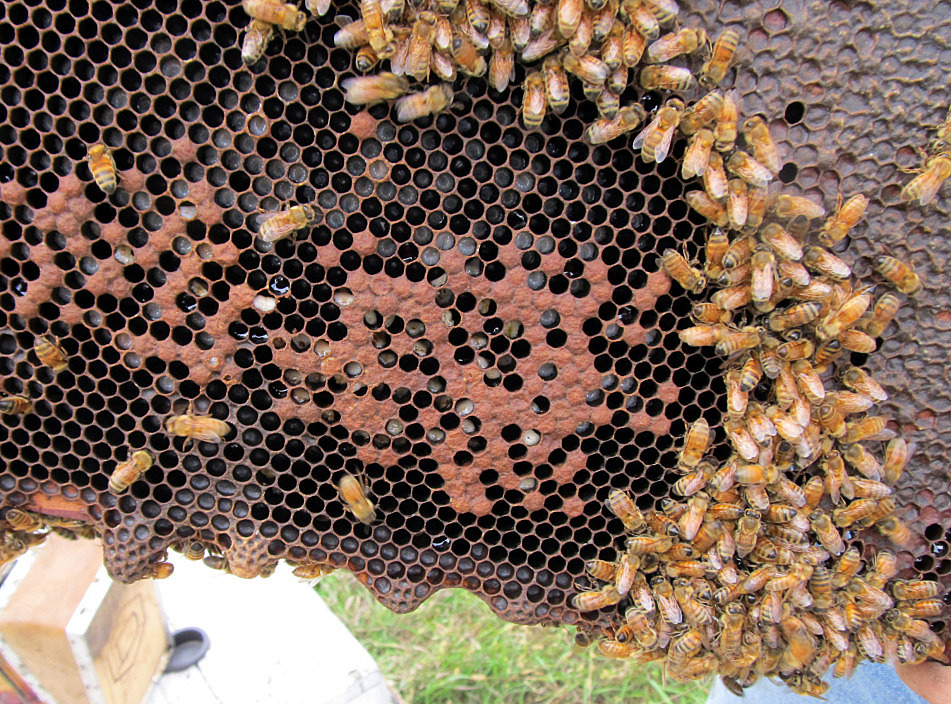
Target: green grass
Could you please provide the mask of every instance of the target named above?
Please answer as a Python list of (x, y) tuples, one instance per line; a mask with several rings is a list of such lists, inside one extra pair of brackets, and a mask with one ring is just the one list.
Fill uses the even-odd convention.
[(428, 704), (440, 702), (494, 704), (585, 702), (648, 702), (660, 704), (697, 704), (705, 699), (709, 683), (663, 683), (660, 667), (655, 663), (646, 665), (606, 659), (598, 654), (594, 646), (580, 652), (573, 652), (573, 629), (517, 626), (498, 619), (481, 600), (461, 589), (444, 590), (432, 596), (416, 612), (396, 616), (377, 602), (353, 577), (339, 571), (323, 579), (316, 590), (376, 660), (387, 679), (408, 704)]

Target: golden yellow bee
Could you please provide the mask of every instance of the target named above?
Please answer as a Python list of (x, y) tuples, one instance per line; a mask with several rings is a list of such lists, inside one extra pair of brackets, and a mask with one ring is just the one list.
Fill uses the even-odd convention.
[(466, 16), (468, 23), (474, 31), (484, 36), (487, 32), (490, 20), (490, 12), (487, 6), (480, 0), (465, 0), (464, 4)]
[(186, 558), (193, 561), (202, 560), (205, 555), (205, 548), (203, 544), (195, 539), (184, 544), (183, 554)]
[(718, 343), (715, 348), (717, 354), (723, 356), (730, 356), (739, 352), (757, 347), (762, 340), (761, 330), (752, 326), (746, 326), (738, 331), (730, 334)]
[(713, 133), (710, 129), (700, 129), (692, 135), (688, 143), (688, 148), (684, 155), (681, 171), (682, 178), (691, 178), (695, 176), (702, 176), (706, 169), (709, 162), (714, 140)]
[(648, 41), (654, 41), (660, 34), (659, 23), (656, 17), (644, 3), (639, 0), (629, 0), (622, 3), (622, 9), (627, 15), (632, 26)]
[(713, 294), (710, 301), (720, 308), (727, 311), (735, 310), (744, 306), (751, 302), (751, 298), (750, 287), (744, 283), (740, 285), (734, 286), (722, 289)]
[(587, 141), (592, 144), (600, 144), (605, 143), (634, 129), (643, 122), (645, 115), (644, 109), (637, 103), (620, 109), (613, 119), (602, 118), (592, 123), (585, 133)]
[(885, 429), (888, 418), (883, 416), (871, 416), (849, 423), (847, 432), (842, 442), (853, 443), (860, 442), (866, 439), (879, 434)]
[(818, 240), (823, 246), (830, 247), (842, 240), (861, 218), (864, 214), (869, 201), (864, 195), (859, 194), (849, 198), (843, 205), (840, 194), (836, 212), (825, 222), (818, 235)]
[(384, 72), (373, 76), (350, 77), (341, 82), (341, 86), (345, 92), (345, 99), (354, 105), (372, 104), (400, 97), (409, 90), (409, 81), (404, 77), (388, 72)]
[(737, 151), (726, 161), (726, 167), (728, 171), (738, 176), (752, 186), (763, 188), (767, 187), (774, 176), (767, 167), (757, 161), (751, 156), (745, 152), (741, 151)]
[(397, 122), (409, 122), (445, 110), (449, 105), (453, 97), (453, 92), (450, 84), (442, 84), (434, 85), (421, 92), (402, 97), (396, 103)]
[(330, 0), (306, 0), (305, 5), (308, 11), (315, 16), (323, 16), (329, 11), (330, 5)]
[(869, 354), (875, 351), (877, 346), (874, 338), (861, 331), (854, 329), (850, 329), (844, 331), (836, 338), (843, 349), (864, 354)]
[(572, 606), (580, 611), (592, 611), (611, 606), (618, 603), (622, 598), (613, 585), (609, 585), (600, 590), (593, 590), (581, 592), (575, 595), (572, 599)]
[(359, 48), (355, 56), (355, 68), (362, 73), (366, 73), (379, 63), (379, 58), (371, 47), (367, 44)]
[(767, 247), (759, 246), (754, 252), (751, 259), (751, 267), (752, 273), (750, 285), (752, 300), (755, 306), (762, 310), (771, 299), (775, 280), (775, 256)]
[(730, 179), (727, 184), (727, 210), (729, 222), (731, 229), (738, 230), (742, 228), (746, 223), (748, 212), (748, 207), (747, 184), (740, 179)]
[(641, 528), (645, 523), (645, 519), (642, 513), (636, 506), (628, 494), (620, 489), (613, 490), (605, 501), (605, 506), (615, 515), (619, 518), (628, 530), (634, 532)]
[(757, 541), (757, 537), (761, 523), (761, 514), (754, 509), (746, 509), (743, 515), (737, 522), (734, 538), (736, 553), (739, 557), (745, 557), (752, 552)]
[(333, 40), (336, 47), (355, 50), (368, 43), (369, 39), (364, 21), (361, 19), (351, 21), (346, 17), (341, 15), (335, 18), (335, 21), (340, 28), (335, 34)]
[(883, 479), (888, 485), (895, 485), (900, 477), (909, 457), (909, 452), (907, 444), (905, 440), (901, 438), (895, 438), (890, 440), (886, 448), (882, 469)]
[(723, 209), (727, 224), (729, 221), (729, 211), (718, 202), (727, 197), (728, 189), (728, 183), (723, 164), (723, 160), (720, 154), (716, 152), (712, 152), (708, 158), (707, 167), (702, 175), (702, 179), (706, 195), (720, 208)]
[(646, 66), (640, 73), (639, 80), (641, 87), (645, 90), (664, 90), (681, 92), (689, 90), (696, 86), (696, 81), (689, 69), (677, 66), (663, 65)]
[[(715, 225), (722, 227), (728, 225), (728, 215), (725, 207), (706, 194), (703, 190), (688, 191), (685, 195), (688, 205)], [(703, 178), (709, 174), (710, 170), (709, 167)]]
[(723, 258), (723, 266), (727, 268), (734, 268), (749, 261), (753, 251), (754, 240), (749, 237), (739, 237), (732, 242), (729, 247)]
[[(626, 545), (629, 552), (636, 555), (659, 553), (664, 553), (672, 547), (673, 541), (671, 537), (660, 537), (637, 536), (626, 539)], [(668, 522), (672, 523), (676, 532), (676, 524), (664, 517)]]
[(909, 600), (926, 599), (938, 597), (941, 592), (941, 587), (937, 582), (921, 580), (916, 581), (897, 581), (892, 586), (892, 593), (895, 598), (899, 600)]
[(428, 79), (436, 24), (436, 15), (429, 11), (418, 12), (410, 35), (405, 67), (405, 74), (412, 76), (419, 81), (424, 81)]
[(812, 529), (823, 546), (827, 550), (834, 555), (839, 555), (843, 553), (846, 548), (841, 536), (829, 516), (824, 511), (816, 510), (810, 517), (810, 522)]
[(280, 211), (269, 216), (260, 223), (259, 230), (259, 236), (263, 242), (274, 242), (284, 238), (312, 224), (317, 218), (317, 212), (311, 205), (296, 205), (286, 210)]
[(717, 119), (721, 112), (724, 100), (723, 93), (717, 89), (708, 93), (684, 111), (680, 126), (681, 132), (688, 136), (705, 127)]
[(904, 547), (910, 545), (914, 539), (914, 536), (910, 529), (901, 521), (893, 516), (888, 516), (880, 520), (876, 525), (876, 529), (883, 535), (896, 545)]
[(253, 19), (257, 19), (282, 28), (288, 30), (299, 32), (303, 30), (307, 20), (307, 15), (297, 9), (295, 5), (281, 2), (280, 0), (242, 0), (242, 5), (246, 13)]
[(735, 55), (740, 39), (739, 34), (732, 30), (724, 30), (714, 43), (709, 60), (702, 65), (700, 72), (700, 80), (703, 85), (710, 86), (718, 84), (724, 77)]
[(734, 148), (737, 136), (737, 128), (741, 107), (741, 102), (739, 94), (735, 88), (725, 93), (714, 130), (715, 140), (715, 148), (721, 152), (728, 152)]
[[(774, 176), (778, 174), (781, 167), (781, 162), (778, 150), (770, 134), (767, 126), (761, 117), (756, 116), (745, 120), (743, 127), (743, 132), (747, 145), (752, 149), (754, 159), (768, 169)], [(786, 195), (784, 205), (796, 205), (805, 206), (808, 212), (815, 212), (816, 206), (808, 199), (800, 198), (798, 202), (791, 203), (788, 199), (792, 197)], [(821, 208), (817, 208), (824, 213)]]
[(132, 453), (129, 459), (117, 465), (109, 480), (109, 489), (114, 493), (122, 493), (146, 471), (152, 466), (153, 460), (149, 452), (141, 450)]
[(541, 71), (532, 71), (526, 76), (523, 91), (523, 103), (522, 110), (525, 127), (531, 129), (539, 127), (545, 115), (546, 105), (545, 79)]
[(804, 217), (808, 219), (817, 219), (825, 216), (826, 212), (824, 208), (807, 197), (782, 194), (777, 196), (770, 204), (771, 209), (777, 217), (784, 220), (799, 217)]
[(252, 18), (252, 19), (245, 31), (241, 52), (243, 61), (246, 65), (250, 66), (257, 62), (264, 54), (270, 41), (274, 34), (274, 25), (268, 22)]
[(912, 267), (908, 264), (890, 256), (883, 255), (875, 258), (874, 263), (875, 270), (889, 281), (901, 292), (910, 295), (916, 294), (921, 288), (921, 282), (919, 277)]
[[(394, 55), (395, 48), (393, 41), (393, 31), (384, 24), (382, 7), (379, 0), (360, 0), (359, 5), (361, 17), (364, 22), (369, 44), (381, 59), (389, 58)], [(242, 0), (248, 2), (254, 0)]]
[(875, 303), (871, 312), (864, 323), (864, 329), (871, 336), (877, 338), (882, 336), (889, 323), (893, 320), (899, 309), (901, 304), (899, 297), (895, 293), (888, 291), (881, 296)]
[(912, 618), (918, 618), (939, 616), (942, 613), (944, 606), (942, 601), (938, 599), (922, 599), (905, 604), (900, 607), (901, 612)]
[(368, 497), (366, 487), (360, 479), (350, 474), (344, 473), (337, 487), (341, 498), (350, 510), (359, 521), (370, 526), (376, 519), (376, 512), (373, 504)]
[(202, 441), (216, 443), (221, 441), (231, 430), (230, 423), (207, 416), (201, 416), (190, 413), (186, 413), (181, 415), (171, 416), (165, 420), (165, 429), (171, 435)]
[[(604, 36), (600, 50), (600, 58), (609, 68), (613, 72), (622, 68), (626, 69), (624, 62), (624, 26), (621, 22), (614, 20), (606, 35)], [(594, 37), (597, 41), (599, 32), (597, 22), (594, 26)]]
[(647, 47), (645, 61), (652, 64), (665, 63), (680, 55), (692, 53), (697, 47), (706, 42), (707, 38), (705, 31), (701, 29), (693, 29), (686, 28), (664, 35), (653, 42)]
[(613, 119), (618, 113), (620, 105), (620, 96), (614, 93), (610, 89), (606, 88), (598, 95), (596, 102), (600, 116), (606, 118)]
[(0, 413), (8, 415), (24, 414), (32, 411), (32, 403), (27, 397), (20, 395), (9, 395), (0, 397)]
[(102, 142), (88, 148), (87, 159), (90, 171), (96, 183), (103, 192), (109, 195), (115, 192), (118, 182), (117, 169), (111, 152)]
[(565, 70), (575, 75), (583, 81), (594, 86), (602, 87), (611, 71), (606, 64), (597, 57), (589, 54), (581, 57), (577, 57), (569, 53), (564, 55), (562, 60)]
[(603, 560), (592, 560), (585, 563), (586, 571), (595, 579), (606, 582), (613, 581), (616, 570), (616, 563)]
[(696, 535), (701, 525), (709, 503), (708, 498), (701, 493), (691, 497), (687, 502), (687, 510), (679, 520), (678, 525), (681, 536), (686, 540), (692, 540)]
[(687, 344), (695, 347), (714, 345), (726, 337), (730, 332), (730, 328), (722, 323), (714, 324), (701, 324), (686, 328), (678, 332), (680, 339)]
[(701, 293), (706, 286), (706, 279), (701, 270), (691, 265), (685, 257), (674, 249), (666, 249), (663, 254), (662, 260), (663, 266), (668, 275), (686, 290), (695, 293)]
[(17, 531), (31, 533), (39, 530), (44, 527), (44, 522), (35, 515), (23, 510), (10, 508), (5, 514), (4, 519), (11, 527)]
[(653, 14), (658, 23), (662, 25), (667, 24), (674, 21), (679, 13), (680, 9), (676, 0), (642, 0), (643, 5)]
[(802, 261), (807, 268), (831, 279), (838, 281), (847, 280), (851, 275), (851, 269), (844, 261), (827, 250), (817, 246), (811, 246), (806, 248)]
[(871, 288), (869, 287), (861, 290), (843, 303), (838, 309), (828, 314), (818, 327), (817, 331), (821, 339), (839, 337), (841, 333), (855, 325), (871, 304), (872, 295)]
[(506, 37), (501, 44), (493, 53), (490, 59), (488, 69), (489, 83), (496, 90), (500, 92), (504, 90), (515, 77), (515, 55), (510, 38)]
[(734, 419), (742, 418), (746, 413), (749, 401), (749, 396), (748, 391), (744, 390), (742, 383), (743, 378), (741, 370), (737, 369), (732, 369), (726, 373), (727, 399), (727, 411), (729, 416)]
[(331, 573), (336, 569), (332, 566), (323, 564), (302, 564), (297, 566), (293, 569), (292, 574), (300, 579), (308, 581), (319, 579)]
[(171, 576), (174, 570), (174, 566), (170, 563), (166, 562), (157, 562), (149, 565), (146, 577), (154, 579), (165, 579)]
[(774, 331), (783, 332), (793, 328), (802, 327), (818, 317), (822, 304), (812, 301), (799, 303), (782, 310), (777, 310), (771, 313), (768, 319), (769, 328)]
[(68, 364), (67, 356), (55, 339), (51, 339), (46, 336), (37, 338), (34, 347), (34, 351), (40, 363), (51, 368), (55, 372), (63, 371), (67, 368)]
[(931, 201), (937, 193), (944, 181), (951, 177), (951, 153), (946, 151), (928, 158), (921, 173), (904, 186), (901, 192), (901, 197), (905, 200), (913, 201), (917, 199), (921, 205), (925, 205)]
[[(579, 22), (574, 32), (569, 39), (568, 45), (570, 53), (578, 57), (585, 55), (591, 45), (594, 32), (593, 14), (586, 7), (582, 12)], [(577, 1), (575, 0), (560, 0), (569, 3)], [(579, 1), (579, 5), (584, 5)]]
[(771, 223), (762, 228), (759, 234), (762, 241), (780, 257), (785, 260), (798, 262), (803, 256), (803, 250), (799, 241), (785, 229), (777, 223)]

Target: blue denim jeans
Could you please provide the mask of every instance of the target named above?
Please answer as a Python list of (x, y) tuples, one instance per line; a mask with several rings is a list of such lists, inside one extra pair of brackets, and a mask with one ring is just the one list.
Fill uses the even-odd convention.
[[(850, 679), (827, 677), (830, 687), (824, 697), (831, 704), (928, 704), (925, 700), (908, 688), (899, 678), (890, 664), (866, 663), (859, 666)], [(807, 704), (811, 701), (820, 702), (818, 700), (793, 693), (784, 685), (778, 685), (767, 679), (763, 678), (746, 690), (743, 698), (736, 697), (725, 688), (718, 677), (708, 696), (706, 704)]]

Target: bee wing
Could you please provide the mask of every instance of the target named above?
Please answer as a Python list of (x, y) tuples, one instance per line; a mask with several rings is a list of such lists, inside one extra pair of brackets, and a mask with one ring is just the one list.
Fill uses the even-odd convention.
[(267, 224), (269, 229), (268, 236), (268, 241), (274, 241), (293, 233), (296, 229), (290, 219), (285, 217), (280, 219), (280, 221), (274, 222), (283, 214), (279, 212), (280, 213), (268, 214), (259, 220), (259, 232)]
[(940, 179), (934, 177), (930, 170), (926, 171), (918, 175), (903, 188), (902, 193), (903, 198), (909, 200), (913, 200), (917, 197), (921, 205), (927, 205), (933, 198), (939, 189), (942, 182)]
[(355, 21), (354, 19), (345, 15), (336, 15), (333, 19), (334, 24), (339, 27), (342, 28)]
[(742, 98), (740, 93), (738, 89), (734, 88), (727, 92), (727, 96), (731, 99), (736, 107), (736, 112), (737, 116), (742, 116)]
[(632, 148), (635, 150), (640, 149), (647, 137), (653, 133), (657, 128), (661, 117), (657, 116), (635, 137), (632, 143)]
[(672, 125), (664, 133), (660, 142), (654, 150), (654, 158), (657, 163), (661, 163), (666, 157), (668, 155), (674, 133), (676, 130), (676, 125)]

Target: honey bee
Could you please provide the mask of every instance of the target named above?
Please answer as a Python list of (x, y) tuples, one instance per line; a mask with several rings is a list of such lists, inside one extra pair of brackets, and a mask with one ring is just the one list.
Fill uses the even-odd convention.
[(752, 275), (750, 284), (752, 300), (757, 309), (764, 309), (772, 296), (774, 283), (775, 258), (771, 250), (765, 247), (759, 247), (755, 250), (751, 260)]
[(434, 51), (431, 57), (431, 67), (435, 74), (441, 79), (451, 83), (457, 78), (456, 66), (448, 56), (439, 51)]
[(761, 330), (755, 327), (747, 326), (729, 335), (719, 342), (717, 344), (715, 348), (716, 353), (721, 356), (730, 356), (739, 352), (757, 347), (762, 340)]
[[(673, 542), (671, 537), (661, 537), (635, 536), (627, 539), (625, 544), (630, 552), (636, 555), (659, 553), (664, 553), (672, 547)], [(666, 520), (673, 526), (674, 533), (676, 533), (676, 524), (665, 517), (662, 517)]]
[(707, 38), (704, 30), (684, 28), (660, 37), (649, 45), (646, 51), (645, 61), (652, 64), (665, 63), (683, 54), (689, 54), (696, 50), (698, 46), (706, 42)]
[(249, 17), (279, 26), (284, 29), (298, 32), (302, 31), (307, 20), (306, 14), (298, 10), (296, 6), (284, 3), (279, 0), (242, 0), (242, 6)]
[(810, 199), (805, 197), (782, 194), (777, 196), (770, 205), (776, 217), (784, 220), (799, 217), (804, 217), (808, 219), (817, 219), (825, 216), (826, 212), (824, 208)]
[(609, 68), (605, 63), (595, 56), (589, 54), (581, 57), (577, 57), (569, 53), (564, 55), (562, 60), (565, 70), (575, 75), (584, 82), (597, 86), (603, 86), (610, 72)]
[(727, 152), (733, 149), (737, 135), (737, 126), (741, 108), (739, 94), (735, 88), (725, 93), (714, 131), (715, 139), (715, 149), (721, 152)]
[(705, 245), (705, 254), (706, 262), (704, 266), (705, 273), (709, 276), (723, 270), (722, 262), (730, 247), (730, 241), (726, 230), (718, 227), (713, 229), (708, 235)]
[(686, 179), (696, 176), (702, 176), (706, 171), (711, 155), (714, 139), (712, 130), (707, 129), (700, 129), (692, 135), (688, 143), (688, 147), (684, 155), (681, 171), (681, 176)]
[(661, 576), (655, 576), (650, 583), (653, 595), (656, 602), (659, 613), (664, 620), (671, 625), (676, 626), (683, 622), (683, 616), (681, 608), (674, 595), (672, 586), (668, 580)]
[(479, 34), (486, 35), (490, 20), (490, 12), (487, 6), (480, 0), (465, 0), (464, 5), (468, 23), (473, 30)]
[(616, 569), (616, 564), (605, 560), (592, 560), (585, 563), (586, 571), (594, 578), (603, 582), (613, 581)]
[(858, 194), (848, 199), (843, 206), (840, 194), (836, 212), (825, 222), (818, 235), (818, 240), (824, 247), (830, 247), (842, 240), (861, 218), (864, 214), (869, 201), (864, 195)]
[(227, 422), (207, 416), (201, 416), (190, 413), (179, 415), (171, 416), (165, 420), (165, 430), (171, 435), (188, 438), (189, 439), (216, 443), (221, 441), (231, 430), (231, 426)]
[(483, 56), (479, 54), (476, 48), (468, 38), (460, 36), (455, 36), (452, 42), (451, 53), (453, 58), (461, 70), (468, 75), (473, 76), (481, 76), (485, 74), (487, 70), (487, 65)]
[(310, 581), (319, 579), (333, 572), (335, 568), (329, 565), (313, 564), (304, 564), (296, 566), (293, 570), (292, 574), (302, 580)]
[(780, 257), (785, 260), (797, 262), (803, 258), (803, 251), (802, 246), (797, 239), (781, 226), (775, 223), (771, 223), (762, 228), (760, 235), (761, 240)]
[(921, 282), (919, 277), (912, 267), (908, 264), (890, 256), (882, 255), (874, 259), (874, 269), (896, 287), (900, 292), (910, 295), (916, 294), (921, 288)]
[(734, 538), (736, 549), (736, 554), (740, 557), (745, 557), (752, 552), (757, 542), (757, 538), (761, 523), (761, 516), (760, 512), (754, 509), (746, 509), (742, 517), (738, 519)]
[(32, 411), (32, 403), (27, 397), (20, 395), (7, 395), (0, 398), (0, 413), (8, 415), (24, 414)]
[[(713, 152), (708, 156), (707, 165), (702, 176), (704, 188), (706, 193), (712, 201), (718, 201), (726, 198), (728, 191), (728, 184), (722, 158), (718, 152)], [(716, 206), (724, 210), (726, 222), (729, 222), (729, 211), (717, 202)]]
[(576, 32), (580, 23), (583, 14), (584, 4), (581, 0), (557, 0), (555, 11), (555, 16), (559, 33), (564, 39), (570, 39)]
[[(578, 57), (584, 56), (591, 45), (593, 37), (594, 31), (593, 15), (589, 10), (583, 10), (581, 15), (580, 20), (575, 31), (570, 38), (568, 44), (570, 53)], [(566, 2), (574, 2), (577, 0), (563, 0)], [(608, 68), (616, 68), (618, 64), (613, 66)]]
[(600, 116), (613, 119), (618, 114), (619, 106), (620, 96), (605, 88), (598, 96), (596, 102)]
[(526, 0), (492, 0), (492, 5), (507, 16), (517, 19), (530, 16), (531, 8)]
[(726, 167), (729, 172), (736, 175), (745, 181), (750, 185), (755, 187), (766, 188), (774, 177), (770, 170), (744, 151), (737, 151), (726, 161)]
[(726, 30), (719, 35), (712, 48), (710, 59), (703, 64), (700, 71), (700, 83), (706, 86), (712, 86), (718, 84), (724, 77), (736, 52), (740, 38), (737, 32), (730, 30)]
[(893, 516), (888, 516), (880, 520), (876, 525), (876, 529), (895, 544), (903, 547), (910, 545), (914, 538), (913, 534), (909, 528), (901, 521)]
[(816, 246), (811, 246), (806, 248), (802, 261), (807, 268), (831, 279), (838, 281), (847, 280), (851, 275), (851, 268), (842, 260), (827, 250)]
[(683, 448), (678, 459), (678, 466), (682, 469), (695, 469), (699, 464), (701, 459), (706, 452), (710, 442), (710, 427), (705, 418), (701, 417), (692, 424), (685, 435)]
[(837, 310), (829, 314), (818, 327), (818, 332), (821, 337), (831, 338), (839, 337), (841, 333), (855, 324), (865, 313), (871, 303), (872, 295), (870, 288), (866, 288), (850, 298)]
[(836, 338), (843, 349), (858, 353), (869, 354), (875, 351), (877, 346), (874, 338), (861, 331), (854, 329), (844, 331)]
[(900, 300), (896, 294), (890, 291), (885, 293), (878, 299), (874, 305), (870, 315), (864, 325), (865, 331), (871, 336), (876, 338), (881, 337), (888, 325), (896, 315), (900, 305)]
[(745, 610), (743, 606), (737, 603), (731, 603), (726, 605), (721, 621), (723, 626), (718, 643), (718, 648), (721, 658), (728, 659), (734, 657), (738, 652), (742, 643), (743, 627), (745, 620)]
[(360, 479), (350, 474), (344, 473), (337, 487), (341, 498), (358, 521), (370, 526), (377, 518), (374, 505), (368, 497), (367, 489)]
[(618, 517), (629, 531), (634, 532), (638, 530), (645, 525), (645, 519), (643, 514), (636, 506), (627, 493), (619, 489), (614, 489), (606, 500), (605, 505), (614, 515)]
[(646, 66), (640, 73), (639, 80), (641, 87), (645, 90), (664, 90), (681, 92), (690, 90), (695, 87), (696, 81), (692, 73), (686, 68), (667, 65)]
[(900, 477), (909, 457), (909, 453), (907, 444), (905, 440), (901, 438), (895, 438), (890, 440), (886, 448), (882, 469), (883, 479), (887, 484), (894, 486)]
[(51, 340), (48, 336), (37, 337), (34, 347), (34, 351), (40, 363), (51, 368), (55, 372), (59, 372), (65, 370), (68, 365), (67, 356), (55, 339)]
[(346, 17), (341, 15), (334, 19), (340, 28), (335, 34), (333, 40), (336, 47), (354, 50), (368, 43), (369, 39), (364, 21), (361, 19), (351, 21)]
[(424, 91), (401, 97), (396, 103), (397, 122), (409, 122), (445, 110), (449, 105), (453, 97), (453, 92), (450, 84), (445, 83), (431, 86)]
[[(688, 205), (694, 210), (705, 217), (713, 224), (720, 227), (726, 226), (728, 222), (728, 215), (725, 207), (711, 198), (704, 191), (696, 190), (687, 192), (685, 195)], [(707, 171), (704, 175), (704, 179), (708, 176), (712, 167), (708, 167)], [(727, 307), (720, 305), (726, 309), (733, 309)]]
[[(315, 209), (309, 205), (297, 205), (271, 215), (261, 222), (259, 228), (259, 236), (263, 242), (274, 242), (284, 238), (308, 226), (317, 220), (318, 215)], [(357, 78), (348, 80), (361, 80)]]
[(837, 438), (841, 438), (847, 433), (847, 428), (844, 416), (840, 409), (833, 403), (822, 403), (816, 410), (816, 417), (827, 433), (831, 436)]
[(174, 570), (174, 566), (170, 563), (166, 562), (158, 562), (158, 563), (149, 564), (146, 576), (153, 579), (165, 579), (171, 576)]
[(271, 39), (274, 33), (274, 25), (257, 19), (252, 19), (245, 31), (242, 47), (242, 58), (245, 64), (250, 66), (257, 62), (264, 54)]
[(901, 608), (901, 612), (912, 618), (919, 618), (939, 616), (943, 611), (944, 606), (942, 601), (938, 599), (922, 599), (905, 604)]
[(727, 411), (729, 416), (734, 419), (742, 418), (746, 413), (749, 401), (748, 391), (745, 391), (742, 386), (742, 375), (740, 370), (734, 369), (728, 372), (726, 376), (727, 394)]
[(405, 73), (412, 76), (420, 81), (428, 80), (432, 48), (434, 37), (436, 21), (436, 15), (429, 11), (423, 11), (418, 14), (410, 36), (405, 69)]
[(608, 585), (600, 590), (593, 590), (581, 592), (575, 595), (572, 599), (572, 603), (573, 607), (580, 611), (592, 611), (611, 606), (618, 603), (622, 597), (612, 585)]
[(887, 484), (869, 479), (855, 478), (851, 478), (851, 482), (853, 486), (853, 493), (855, 497), (879, 499), (891, 494), (892, 490)]
[(892, 595), (898, 600), (909, 600), (928, 599), (938, 597), (940, 592), (940, 586), (937, 582), (922, 580), (913, 581), (903, 580), (899, 580), (892, 585)]
[[(612, 24), (604, 38), (600, 50), (600, 58), (608, 67), (613, 72), (621, 69), (625, 69), (624, 73), (627, 73), (624, 63), (624, 27), (619, 21), (612, 21)], [(599, 33), (598, 25), (594, 24), (594, 36), (596, 41)]]
[(722, 91), (716, 90), (709, 93), (685, 110), (679, 127), (682, 133), (689, 136), (713, 122), (720, 115), (724, 99)]
[(722, 289), (713, 294), (710, 301), (720, 308), (727, 311), (735, 310), (748, 304), (751, 300), (750, 286), (744, 284)]
[(848, 443), (855, 443), (879, 434), (885, 429), (888, 418), (883, 416), (870, 416), (847, 424), (848, 429), (843, 442)]
[(818, 316), (822, 306), (817, 302), (802, 302), (785, 309), (775, 311), (771, 313), (768, 319), (768, 324), (771, 330), (781, 332), (806, 325)]
[(531, 17), (517, 18), (508, 18), (508, 24), (513, 46), (517, 52), (523, 52), (527, 47), (532, 37), (531, 28)]
[(810, 518), (810, 522), (812, 529), (825, 549), (834, 555), (841, 555), (846, 549), (845, 544), (840, 534), (826, 512), (817, 510), (813, 512)]
[(593, 38), (595, 42), (603, 41), (611, 33), (620, 29), (620, 36), (623, 37), (624, 24), (617, 21), (617, 13), (619, 6), (618, 0), (596, 0), (593, 3), (589, 0), (586, 4), (594, 14), (593, 22), (594, 26)]
[(677, 480), (672, 487), (673, 492), (682, 496), (689, 497), (699, 492), (705, 487), (712, 477), (714, 472), (713, 467), (707, 464), (703, 464), (695, 471), (691, 472)]
[(43, 521), (26, 511), (10, 508), (6, 513), (4, 519), (14, 530), (27, 533), (31, 533), (39, 530), (44, 527)]
[(354, 105), (372, 104), (400, 97), (409, 90), (409, 81), (404, 77), (388, 72), (384, 72), (373, 76), (357, 77), (348, 78), (341, 82), (341, 86), (344, 90), (346, 100)]
[(201, 542), (194, 540), (186, 542), (184, 545), (183, 553), (186, 558), (193, 561), (202, 560), (205, 554), (205, 547)]
[(946, 151), (928, 158), (921, 173), (904, 186), (901, 192), (902, 199), (910, 201), (918, 200), (921, 205), (926, 205), (934, 198), (944, 181), (951, 176), (951, 154)]
[(96, 183), (103, 192), (109, 195), (115, 192), (118, 182), (117, 169), (111, 152), (102, 142), (88, 148), (87, 159), (90, 171)]
[(539, 71), (532, 71), (526, 76), (523, 91), (523, 120), (526, 128), (532, 129), (540, 126), (546, 112), (546, 103), (545, 80), (543, 74)]
[(678, 525), (681, 536), (686, 540), (692, 540), (698, 532), (709, 504), (708, 498), (701, 493), (690, 498), (687, 503), (687, 510), (679, 520)]
[(356, 69), (364, 74), (369, 71), (379, 62), (379, 58), (371, 47), (367, 44), (359, 48), (354, 59)]
[(587, 141), (592, 144), (600, 144), (605, 143), (634, 129), (643, 121), (645, 114), (643, 109), (638, 103), (620, 109), (613, 119), (602, 118), (592, 123), (585, 133)]
[(853, 501), (845, 507), (833, 509), (833, 520), (837, 526), (845, 528), (871, 515), (876, 509), (876, 501), (869, 499), (859, 499)]
[(673, 249), (666, 249), (663, 254), (662, 261), (664, 268), (668, 275), (686, 290), (695, 293), (700, 293), (706, 286), (706, 279), (700, 269), (691, 265), (685, 257)]
[(746, 223), (748, 212), (748, 207), (747, 184), (743, 181), (739, 179), (729, 179), (727, 186), (728, 193), (727, 208), (728, 216), (731, 228), (738, 230), (742, 228)]
[(109, 483), (109, 489), (114, 493), (122, 493), (147, 470), (152, 466), (153, 460), (149, 452), (141, 450), (132, 453), (129, 459), (117, 465), (110, 478)]
[(749, 432), (753, 437), (755, 441), (762, 445), (768, 444), (769, 440), (777, 435), (777, 429), (770, 419), (766, 416), (763, 407), (759, 404), (750, 403), (745, 418)]
[[(545, 88), (548, 104), (556, 114), (561, 114), (568, 105), (570, 97), (568, 79), (560, 60), (555, 56), (550, 56), (545, 59), (543, 66), (545, 79)], [(627, 114), (624, 119), (630, 119), (631, 114)], [(588, 131), (590, 135), (593, 126)], [(598, 129), (606, 129), (604, 126)]]

